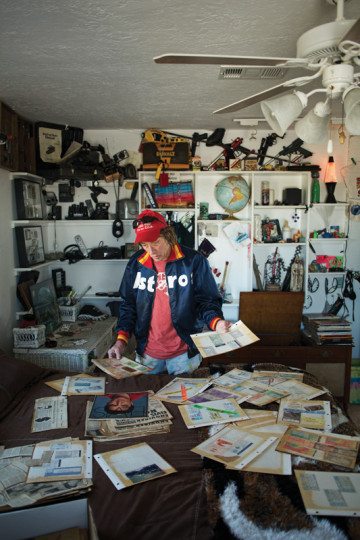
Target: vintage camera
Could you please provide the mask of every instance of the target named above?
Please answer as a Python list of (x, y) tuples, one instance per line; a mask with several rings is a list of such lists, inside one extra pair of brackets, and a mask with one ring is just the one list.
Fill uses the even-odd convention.
[(109, 216), (109, 211), (110, 203), (106, 202), (98, 202), (92, 215), (92, 219), (103, 220), (108, 220)]
[(82, 202), (78, 204), (73, 204), (69, 206), (68, 211), (68, 216), (66, 216), (66, 219), (72, 220), (73, 219), (89, 219), (87, 206)]

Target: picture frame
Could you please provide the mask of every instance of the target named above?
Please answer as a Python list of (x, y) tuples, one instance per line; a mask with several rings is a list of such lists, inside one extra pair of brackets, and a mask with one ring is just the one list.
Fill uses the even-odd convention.
[(279, 221), (278, 219), (270, 219), (269, 218), (262, 220), (261, 225), (262, 242), (267, 243), (275, 243), (283, 240), (283, 237)]
[(139, 247), (137, 243), (125, 243), (125, 258), (129, 259), (132, 255), (138, 251)]
[(17, 246), (19, 266), (26, 268), (45, 262), (45, 256), (43, 239), (41, 226), (30, 226), (15, 227), (15, 231)]
[(17, 218), (20, 220), (40, 220), (44, 219), (45, 213), (45, 205), (42, 192), (42, 179), (37, 180), (21, 178), (15, 178), (14, 181), (15, 196), (17, 213)]
[(53, 280), (51, 278), (43, 281), (38, 282), (30, 287), (33, 308), (35, 317), (38, 324), (44, 324), (46, 328), (46, 335), (47, 335), (55, 331), (61, 324), (61, 318), (59, 306), (57, 302), (57, 298)]

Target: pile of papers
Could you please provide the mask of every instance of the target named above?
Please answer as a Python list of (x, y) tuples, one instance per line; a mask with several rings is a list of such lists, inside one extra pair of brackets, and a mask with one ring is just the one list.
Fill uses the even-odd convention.
[(90, 491), (92, 484), (92, 441), (69, 438), (63, 438), (20, 447), (0, 450), (0, 476), (2, 480), (0, 484), (0, 510), (5, 510), (9, 508), (17, 508), (70, 496), (77, 496)]
[[(156, 399), (152, 391), (143, 392), (143, 396), (138, 397), (138, 393), (136, 393), (137, 401), (142, 401), (143, 403), (138, 403), (136, 409), (135, 408), (130, 412), (120, 413), (116, 415), (110, 415), (106, 413), (104, 401), (110, 401), (106, 395), (103, 401), (98, 398), (93, 402), (87, 402), (85, 436), (91, 437), (96, 441), (110, 441), (141, 437), (148, 435), (166, 433), (170, 431), (170, 427), (172, 423), (172, 416), (160, 400)], [(134, 393), (128, 393), (131, 399)]]
[(352, 345), (353, 343), (351, 328), (350, 322), (345, 318), (333, 315), (317, 314), (309, 314), (303, 316), (304, 332), (309, 339), (316, 345), (329, 344), (345, 344)]

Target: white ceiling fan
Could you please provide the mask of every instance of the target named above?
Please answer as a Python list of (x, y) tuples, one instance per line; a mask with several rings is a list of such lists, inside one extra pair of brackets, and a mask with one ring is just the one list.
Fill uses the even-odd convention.
[[(207, 55), (185, 54), (166, 54), (154, 58), (155, 63), (186, 64), (215, 64), (224, 67), (254, 67), (300, 68), (316, 72), (310, 75), (294, 78), (214, 111), (214, 113), (231, 113), (260, 102), (263, 113), (270, 126), (281, 137), (307, 105), (309, 97), (316, 93), (325, 93), (325, 101), (318, 102), (310, 112), (295, 125), (295, 130), (300, 138), (309, 143), (318, 141), (326, 135), (326, 128), (331, 110), (331, 100), (342, 98), (345, 115), (345, 124), (350, 134), (360, 135), (360, 18), (349, 20), (344, 18), (344, 0), (326, 0), (331, 4), (337, 6), (337, 15), (335, 21), (314, 28), (304, 33), (297, 41), (297, 58)], [(306, 94), (297, 90), (284, 96), (276, 97), (292, 87), (296, 88), (307, 84), (322, 76), (322, 86)], [(354, 71), (359, 65), (359, 71)]]

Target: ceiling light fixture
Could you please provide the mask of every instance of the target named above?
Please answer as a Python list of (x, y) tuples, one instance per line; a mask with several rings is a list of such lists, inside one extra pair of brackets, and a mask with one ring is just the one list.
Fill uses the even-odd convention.
[(307, 94), (297, 91), (269, 100), (261, 101), (261, 109), (270, 126), (279, 136), (283, 136), (285, 132), (307, 105), (309, 97), (316, 93), (326, 93), (326, 102), (318, 102), (315, 106), (307, 115), (296, 122), (295, 131), (304, 142), (311, 144), (325, 139), (329, 117), (331, 110), (329, 104), (334, 99), (341, 98), (344, 104), (345, 120), (345, 125), (350, 135), (360, 135), (360, 73), (354, 74), (354, 69), (352, 65), (344, 63), (331, 65), (324, 64), (316, 74), (310, 77), (303, 77), (296, 80), (297, 84), (305, 84), (310, 79), (322, 75), (322, 81), (324, 88), (317, 88)]

